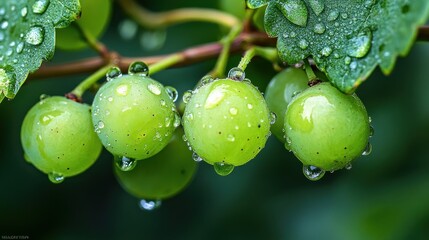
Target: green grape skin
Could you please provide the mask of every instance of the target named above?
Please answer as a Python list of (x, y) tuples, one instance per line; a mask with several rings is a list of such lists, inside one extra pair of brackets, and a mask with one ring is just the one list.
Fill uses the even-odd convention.
[(245, 2), (244, 0), (219, 0), (219, 7), (220, 9), (233, 15), (240, 19), (244, 19), (245, 15), (245, 11), (246, 7)]
[(265, 145), (267, 138), (270, 134), (270, 113), (266, 103), (262, 95), (257, 88), (247, 81), (237, 81), (229, 79), (217, 79), (196, 89), (187, 104), (185, 110), (182, 121), (185, 131), (185, 135), (194, 152), (200, 156), (203, 160), (210, 164), (220, 163), (235, 166), (239, 166), (244, 164), (254, 158)]
[(102, 149), (102, 145), (94, 131), (91, 121), (90, 107), (88, 105), (75, 102), (64, 97), (54, 96), (42, 100), (31, 108), (24, 118), (21, 129), (21, 140), (25, 155), (26, 160), (31, 163), (38, 169), (46, 174), (50, 174), (54, 173), (64, 177), (68, 177), (76, 175), (88, 169), (97, 159)]
[[(111, 0), (80, 0), (81, 8), (82, 13), (80, 18), (75, 23), (86, 32), (90, 34), (95, 38), (98, 38), (104, 31), (108, 25), (111, 16), (112, 2)], [(68, 27), (56, 30), (56, 47), (63, 50), (79, 50), (89, 46), (86, 40), (83, 38), (81, 33), (77, 27), (73, 24)]]
[(185, 143), (182, 139), (183, 133), (183, 128), (177, 128), (169, 144), (159, 153), (143, 161), (138, 161), (136, 167), (131, 171), (126, 172), (122, 171), (115, 166), (114, 167), (115, 176), (120, 184), (127, 192), (136, 197), (142, 199), (161, 200), (169, 198), (182, 191), (192, 180), (198, 165), (192, 158), (192, 154)]
[(293, 97), (304, 90), (308, 88), (308, 78), (304, 70), (298, 68), (294, 68), (290, 67), (282, 71), (274, 76), (269, 83), (266, 89), (265, 94), (265, 98), (268, 105), (269, 109), (275, 113), (277, 117), (277, 121), (271, 126), (271, 130), (274, 135), (283, 143), (285, 142), (284, 122), (284, 118), (286, 110), (288, 105), (291, 101)]
[(346, 95), (333, 86), (329, 83), (325, 82), (316, 85), (305, 90), (294, 98), (289, 105), (285, 113), (284, 126), (287, 138), (285, 145), (286, 149), (290, 149), (303, 164), (305, 166), (314, 166), (326, 171), (334, 171), (343, 168), (353, 160), (360, 156), (367, 146), (370, 133), (370, 127), (368, 114), (363, 104), (356, 94)]
[(123, 75), (109, 81), (100, 88), (94, 99), (92, 107), (92, 120), (97, 133), (104, 147), (111, 153), (116, 156), (125, 157), (139, 160), (148, 158), (154, 155), (167, 145), (176, 127), (181, 123), (173, 101), (168, 94), (166, 88), (160, 83), (146, 76), (130, 75)]

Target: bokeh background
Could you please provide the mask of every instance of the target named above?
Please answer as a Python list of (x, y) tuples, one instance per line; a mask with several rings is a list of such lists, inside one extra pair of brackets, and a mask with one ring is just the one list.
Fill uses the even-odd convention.
[[(352, 169), (328, 173), (320, 181), (312, 182), (303, 177), (301, 163), (272, 136), (259, 156), (244, 166), (237, 168), (227, 177), (219, 177), (208, 164), (201, 163), (192, 183), (180, 194), (163, 202), (160, 208), (151, 212), (140, 210), (138, 200), (124, 191), (117, 182), (112, 171), (112, 158), (105, 150), (99, 159), (90, 169), (79, 176), (67, 179), (61, 184), (52, 184), (47, 177), (24, 160), (20, 140), (20, 127), (25, 114), (38, 100), (41, 94), (62, 95), (75, 87), (86, 75), (28, 81), (13, 101), (4, 101), (0, 107), (0, 235), (23, 235), (35, 239), (331, 239), (427, 239), (429, 226), (429, 99), (428, 63), (429, 43), (416, 43), (407, 57), (398, 59), (395, 70), (390, 76), (383, 76), (378, 69), (372, 75), (357, 91), (372, 118), (375, 134), (371, 141), (373, 148), (372, 154), (354, 161)], [(205, 23), (189, 23), (177, 25), (155, 34), (141, 28), (129, 36), (121, 35), (124, 17), (118, 6), (114, 5), (111, 22), (102, 39), (107, 46), (126, 56), (146, 56), (176, 51), (195, 45), (218, 40), (223, 32), (217, 25)], [(213, 67), (215, 60), (210, 60), (185, 67), (163, 71), (153, 76), (162, 83), (176, 87), (181, 93), (190, 88)], [(159, 0), (139, 1), (145, 6), (156, 11), (188, 6), (219, 8), (216, 0), (205, 1), (189, 0), (179, 1)], [(260, 59), (254, 59), (245, 74), (263, 90), (275, 73), (270, 64)], [(52, 62), (58, 63), (95, 55), (91, 50), (78, 52), (57, 52)], [(230, 67), (237, 65), (240, 57), (236, 55), (230, 58)], [(93, 93), (87, 93), (86, 100), (90, 103)]]

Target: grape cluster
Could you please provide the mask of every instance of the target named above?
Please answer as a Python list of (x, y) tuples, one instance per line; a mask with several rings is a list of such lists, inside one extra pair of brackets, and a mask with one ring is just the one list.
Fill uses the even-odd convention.
[[(127, 191), (142, 200), (141, 205), (155, 207), (159, 201), (177, 193), (189, 183), (196, 170), (196, 162), (203, 161), (214, 166), (215, 172), (222, 176), (230, 174), (236, 166), (241, 166), (254, 158), (264, 147), (271, 132), (303, 163), (303, 171), (306, 177), (312, 180), (319, 180), (326, 172), (351, 167), (351, 162), (359, 156), (368, 153), (372, 131), (366, 109), (356, 94), (345, 95), (326, 81), (309, 87), (306, 73), (301, 69), (289, 68), (281, 72), (272, 79), (267, 88), (265, 97), (245, 76), (244, 71), (238, 68), (231, 69), (227, 78), (214, 79), (210, 77), (203, 78), (194, 90), (185, 92), (183, 99), (185, 106), (182, 120), (174, 104), (179, 95), (174, 88), (166, 86), (149, 77), (149, 68), (143, 62), (136, 62), (130, 65), (128, 73), (124, 76), (118, 68), (111, 68), (106, 75), (107, 81), (96, 93), (91, 107), (64, 97), (45, 97), (28, 112), (22, 126), (21, 139), (26, 159), (41, 171), (47, 174), (52, 182), (58, 183), (69, 177), (83, 172), (95, 162), (101, 152), (102, 146), (114, 156), (116, 166), (115, 171), (118, 180)], [(182, 122), (183, 128), (178, 128)]]

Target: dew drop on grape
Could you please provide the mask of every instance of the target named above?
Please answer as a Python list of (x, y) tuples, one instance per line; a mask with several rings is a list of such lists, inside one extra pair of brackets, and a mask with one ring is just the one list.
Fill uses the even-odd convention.
[(175, 112), (173, 125), (176, 129), (179, 125), (180, 127), (181, 120), (180, 115), (176, 112)]
[(151, 85), (150, 83), (147, 87), (149, 91), (155, 95), (157, 95), (157, 96), (161, 94), (161, 88), (157, 85), (151, 83)]
[(131, 75), (144, 76), (149, 76), (149, 68), (145, 63), (140, 61), (136, 61), (136, 62), (131, 63), (128, 69), (128, 73)]
[(277, 115), (273, 112), (271, 112), (269, 118), (270, 119), (270, 123), (271, 125), (275, 124), (275, 123), (277, 119)]
[(312, 181), (316, 181), (321, 179), (324, 176), (325, 172), (325, 171), (317, 167), (313, 166), (305, 166), (304, 164), (303, 168), (303, 172), (306, 178)]
[(372, 146), (371, 143), (368, 142), (368, 143), (365, 149), (362, 153), (363, 156), (367, 156), (371, 154), (372, 150)]
[(139, 207), (143, 210), (148, 211), (152, 211), (160, 207), (162, 202), (159, 200), (147, 200), (143, 199), (139, 201)]
[(39, 98), (40, 100), (41, 101), (50, 97), (49, 95), (45, 94), (41, 94)]
[(348, 163), (345, 167), (346, 170), (351, 170), (352, 168), (352, 164), (350, 163)]
[(64, 180), (64, 176), (62, 174), (54, 172), (52, 172), (48, 174), (48, 177), (51, 182), (57, 184), (62, 183)]
[(184, 93), (182, 98), (184, 103), (187, 104), (190, 100), (192, 96), (192, 92), (193, 91), (189, 90)]
[(122, 74), (121, 70), (117, 67), (112, 67), (106, 74), (107, 81), (110, 81), (114, 79), (122, 76)]
[(196, 162), (201, 162), (203, 160), (197, 153), (193, 152), (192, 155), (193, 160)]
[(172, 101), (175, 102), (177, 101), (178, 97), (178, 92), (175, 88), (170, 86), (166, 86), (165, 88), (167, 93)]
[(200, 81), (200, 83), (202, 86), (207, 84), (213, 81), (214, 81), (213, 77), (209, 75), (205, 75), (207, 76), (202, 77)]
[(289, 151), (290, 153), (291, 149), (292, 142), (290, 138), (291, 137), (286, 137), (286, 135), (284, 135), (285, 140), (286, 139), (285, 143), (284, 147), (285, 145), (285, 149)]
[(123, 156), (115, 156), (114, 159), (116, 166), (122, 171), (129, 171), (133, 170), (136, 165), (137, 165), (137, 161), (134, 159)]
[(370, 132), (369, 137), (373, 137), (374, 133), (374, 128), (371, 124), (370, 127)]
[(215, 164), (214, 162), (214, 168), (216, 173), (221, 176), (226, 176), (230, 174), (234, 169), (234, 166), (230, 164), (220, 162), (216, 162)]
[(245, 73), (241, 68), (235, 67), (231, 69), (228, 74), (228, 78), (233, 79), (231, 80), (243, 81), (245, 78)]

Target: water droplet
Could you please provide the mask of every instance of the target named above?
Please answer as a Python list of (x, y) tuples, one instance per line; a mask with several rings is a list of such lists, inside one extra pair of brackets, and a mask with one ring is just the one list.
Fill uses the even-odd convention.
[(116, 165), (118, 169), (119, 169), (122, 171), (129, 171), (133, 170), (136, 165), (137, 165), (137, 161), (134, 159), (123, 156), (115, 156), (114, 159)]
[(356, 69), (357, 65), (357, 62), (356, 61), (353, 61), (352, 63), (351, 61), (350, 68), (351, 69), (353, 70)]
[(62, 174), (54, 172), (52, 172), (48, 174), (48, 177), (51, 182), (57, 184), (62, 183), (64, 180), (64, 176)]
[(245, 72), (241, 69), (237, 67), (235, 67), (231, 69), (228, 74), (228, 78), (232, 79), (233, 80), (241, 81), (245, 79)]
[(219, 162), (217, 162), (213, 164), (216, 173), (221, 176), (226, 176), (230, 174), (234, 169), (234, 166), (230, 164)]
[(291, 22), (299, 26), (304, 27), (305, 27), (307, 23), (308, 13), (305, 3), (301, 0), (295, 0), (293, 1), (277, 2), (277, 6), (286, 18)]
[(103, 129), (105, 126), (104, 122), (100, 120), (97, 124), (97, 126), (99, 129)]
[(253, 109), (253, 105), (249, 103), (247, 105), (248, 109)]
[(131, 63), (128, 69), (128, 73), (131, 75), (146, 76), (150, 75), (149, 74), (149, 68), (145, 63), (140, 61), (136, 61), (136, 62)]
[(41, 94), (39, 98), (40, 100), (41, 101), (50, 97), (49, 95), (45, 94)]
[(173, 125), (176, 129), (179, 125), (180, 127), (181, 120), (180, 115), (176, 112), (175, 112)]
[(370, 130), (369, 137), (373, 137), (374, 134), (374, 130), (375, 131), (373, 126), (371, 124), (370, 126)]
[(290, 153), (291, 149), (292, 142), (291, 139), (288, 137), (284, 136), (284, 137), (286, 140), (284, 145), (286, 150), (288, 150)]
[(187, 90), (189, 91), (184, 92), (182, 99), (185, 104), (187, 104), (190, 100), (192, 96), (192, 94), (193, 94), (191, 90)]
[(26, 17), (26, 16), (28, 12), (28, 11), (27, 7), (25, 7), (21, 9), (21, 15), (22, 17)]
[(238, 111), (238, 109), (233, 107), (229, 109), (229, 113), (232, 115), (237, 115)]
[(344, 61), (347, 66), (348, 65), (351, 63), (351, 58), (347, 56), (344, 58)]
[(167, 93), (172, 101), (175, 102), (176, 102), (178, 98), (178, 94), (179, 95), (177, 90), (174, 87), (168, 86), (165, 87)]
[(21, 53), (22, 52), (24, 47), (24, 43), (22, 42), (20, 42), (17, 46), (16, 48), (16, 52), (19, 53)]
[(143, 199), (139, 201), (139, 205), (142, 210), (148, 211), (152, 211), (160, 207), (162, 203), (161, 200), (147, 200)]
[(321, 54), (326, 57), (328, 57), (332, 52), (332, 48), (328, 47), (324, 47), (321, 51)]
[(156, 95), (160, 95), (161, 94), (161, 90), (160, 86), (156, 85), (157, 84), (150, 83), (147, 87), (150, 92)]
[(125, 84), (123, 84), (119, 85), (116, 89), (116, 94), (119, 96), (124, 96), (128, 95), (129, 87), (129, 86)]
[(368, 29), (364, 29), (364, 30), (360, 32), (357, 36), (352, 38), (348, 41), (347, 54), (352, 57), (362, 58), (363, 57), (368, 53), (371, 46), (372, 36), (372, 32)]
[(310, 6), (317, 16), (319, 16), (322, 11), (323, 11), (325, 6), (323, 0), (309, 0), (309, 2)]
[(214, 81), (213, 77), (209, 75), (205, 75), (207, 76), (202, 77), (200, 81), (200, 83), (202, 86)]
[(313, 166), (309, 165), (311, 166), (303, 166), (303, 172), (305, 176), (308, 179), (314, 181), (320, 180), (324, 175), (325, 173), (325, 171), (317, 167)]
[(8, 27), (9, 23), (7, 21), (3, 21), (0, 25), (1, 29), (6, 29)]
[(346, 164), (345, 169), (347, 170), (351, 170), (352, 169), (352, 165), (353, 164), (350, 163)]
[(368, 142), (368, 143), (365, 149), (362, 153), (363, 156), (367, 156), (371, 154), (372, 150), (372, 144)]
[(205, 102), (204, 107), (206, 109), (211, 109), (219, 105), (223, 100), (225, 96), (226, 89), (223, 87), (219, 87), (212, 89), (212, 90), (209, 94)]
[(106, 74), (107, 81), (110, 81), (114, 79), (122, 76), (122, 74), (121, 70), (117, 67), (113, 67), (111, 68), (110, 68), (108, 72)]
[(327, 21), (334, 21), (338, 18), (339, 14), (339, 12), (335, 10), (334, 10), (330, 12), (327, 19), (329, 20)]
[(347, 13), (342, 13), (341, 16), (343, 19), (347, 19), (348, 15)]
[(30, 28), (25, 37), (25, 41), (29, 44), (34, 45), (39, 45), (43, 42), (44, 36), (44, 30), (43, 28), (39, 26), (35, 26), (35, 27)]
[(317, 23), (314, 27), (314, 32), (318, 34), (322, 34), (324, 33), (326, 29), (324, 25), (321, 23)]
[(32, 5), (32, 9), (33, 13), (38, 14), (43, 14), (46, 10), (47, 9), (50, 2), (49, 0), (38, 0)]
[(290, 36), (291, 38), (295, 38), (297, 34), (293, 31), (291, 33), (290, 31)]
[(201, 162), (203, 160), (197, 153), (193, 152), (192, 155), (193, 160), (196, 162)]
[(3, 8), (0, 8), (0, 16), (3, 16), (5, 13), (5, 8), (1, 7)]
[(235, 140), (235, 136), (231, 134), (228, 134), (227, 139), (229, 142), (234, 142)]
[(308, 43), (305, 39), (303, 39), (299, 41), (298, 46), (302, 49), (304, 50), (308, 48), (309, 44)]
[(277, 116), (274, 112), (270, 112), (269, 116), (270, 124), (273, 125), (276, 121), (277, 120)]

